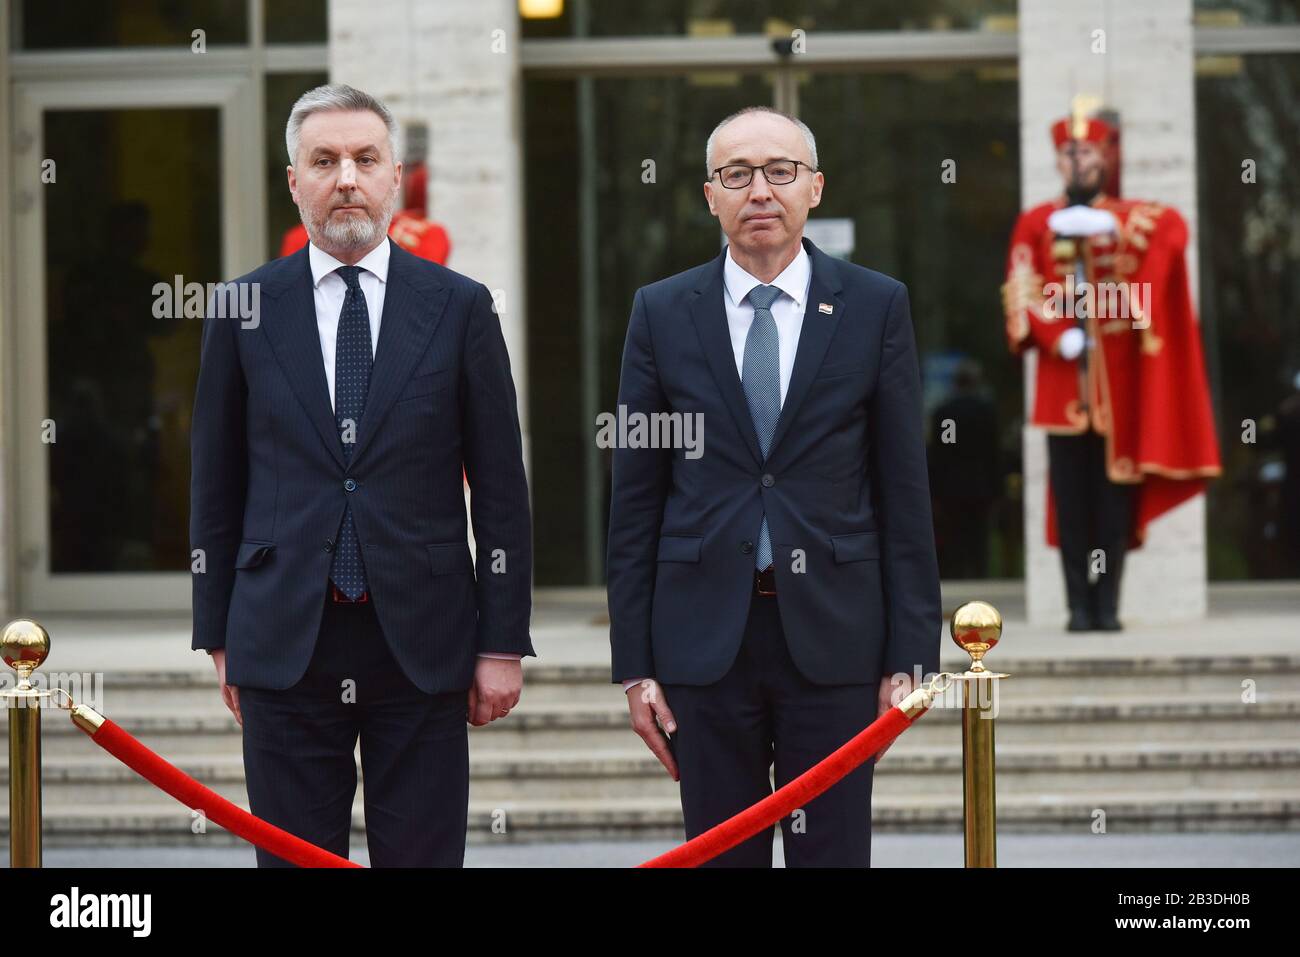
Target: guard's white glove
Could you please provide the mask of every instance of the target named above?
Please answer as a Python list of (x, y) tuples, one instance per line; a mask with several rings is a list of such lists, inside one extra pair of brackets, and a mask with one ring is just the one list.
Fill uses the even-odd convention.
[(1056, 234), (1065, 236), (1084, 237), (1118, 232), (1118, 223), (1116, 217), (1109, 211), (1088, 206), (1078, 205), (1055, 210), (1048, 218), (1048, 227)]
[(1086, 340), (1084, 331), (1075, 325), (1063, 332), (1057, 341), (1057, 348), (1062, 358), (1072, 360), (1078, 357), (1084, 349)]

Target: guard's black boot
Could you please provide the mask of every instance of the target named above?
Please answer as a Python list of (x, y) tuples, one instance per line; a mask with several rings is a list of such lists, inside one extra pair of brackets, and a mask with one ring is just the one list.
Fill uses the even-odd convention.
[(1071, 632), (1088, 631), (1093, 630), (1093, 620), (1091, 615), (1084, 609), (1075, 609), (1071, 611), (1069, 620), (1067, 626), (1067, 630)]
[(1073, 632), (1093, 630), (1093, 618), (1090, 608), (1087, 563), (1087, 551), (1082, 551), (1077, 554), (1068, 553), (1062, 548), (1061, 554), (1070, 615), (1066, 630)]
[(1097, 602), (1095, 625), (1097, 631), (1121, 631), (1123, 627), (1117, 616), (1123, 554), (1112, 557), (1111, 567), (1106, 572), (1101, 574), (1095, 586)]

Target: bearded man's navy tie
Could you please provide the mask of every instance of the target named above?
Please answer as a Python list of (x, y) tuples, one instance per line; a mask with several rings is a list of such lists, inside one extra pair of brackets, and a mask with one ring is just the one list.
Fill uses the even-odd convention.
[[(359, 284), (360, 266), (343, 266), (336, 271), (348, 285), (337, 329), (335, 379), (335, 414), (345, 459), (350, 462), (367, 398), (373, 360), (369, 318), (366, 300)], [(330, 578), (346, 597), (355, 600), (367, 590), (365, 570), (349, 501), (346, 506), (330, 571)]]
[[(780, 411), (779, 337), (771, 306), (781, 294), (781, 290), (775, 286), (757, 285), (746, 296), (754, 307), (753, 320), (746, 337), (742, 361), (742, 384), (764, 458), (768, 455)], [(763, 514), (755, 556), (755, 567), (762, 572), (773, 562), (773, 555), (767, 520)]]

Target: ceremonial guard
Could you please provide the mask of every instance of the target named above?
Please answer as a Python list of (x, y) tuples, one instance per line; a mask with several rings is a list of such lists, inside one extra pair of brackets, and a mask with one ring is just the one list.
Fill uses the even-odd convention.
[(1107, 191), (1118, 183), (1118, 126), (1076, 108), (1074, 115), (1053, 125), (1052, 134), (1065, 190), (1060, 196), (1020, 214), (1012, 235), (1002, 291), (1007, 341), (1013, 355), (1038, 349), (1036, 389), (1030, 423), (1048, 432), (1047, 543), (1060, 549), (1070, 611), (1068, 630), (1119, 631), (1118, 600), (1125, 552), (1142, 546), (1149, 521), (1202, 491), (1208, 477), (1220, 474), (1220, 461), (1202, 355), (1200, 330), (1191, 301), (1184, 255), (1189, 230), (1180, 213), (1157, 202), (1121, 199)]

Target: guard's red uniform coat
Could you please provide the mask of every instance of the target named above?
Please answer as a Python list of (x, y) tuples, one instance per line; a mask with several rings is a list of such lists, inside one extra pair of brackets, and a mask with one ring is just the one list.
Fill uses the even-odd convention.
[[(1087, 323), (1093, 344), (1086, 378), (1077, 360), (1064, 360), (1054, 348), (1061, 334), (1076, 323), (1072, 316), (1060, 314), (1052, 283), (1066, 289), (1066, 276), (1074, 272), (1073, 254), (1056, 260), (1048, 217), (1065, 204), (1063, 196), (1022, 213), (1013, 230), (1003, 291), (1008, 348), (1017, 356), (1034, 347), (1040, 351), (1031, 423), (1052, 432), (1078, 434), (1090, 429), (1105, 435), (1107, 477), (1114, 482), (1137, 484), (1129, 546), (1141, 547), (1149, 521), (1203, 490), (1207, 477), (1220, 475), (1221, 468), (1203, 360), (1199, 326), (1191, 302), (1184, 256), (1188, 236), (1186, 223), (1176, 210), (1151, 202), (1115, 199), (1102, 194), (1091, 205), (1113, 212), (1120, 232), (1083, 240), (1086, 275), (1090, 283), (1106, 282)], [(1051, 482), (1047, 484), (1047, 543), (1058, 546)]]

